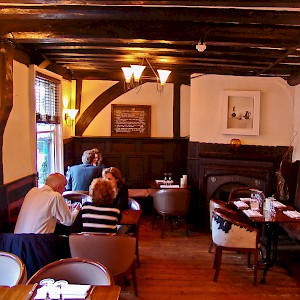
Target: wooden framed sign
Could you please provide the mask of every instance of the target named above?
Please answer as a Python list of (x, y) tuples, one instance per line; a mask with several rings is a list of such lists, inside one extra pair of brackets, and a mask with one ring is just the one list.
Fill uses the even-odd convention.
[(111, 106), (111, 136), (126, 137), (151, 137), (151, 105), (118, 105), (116, 104)]

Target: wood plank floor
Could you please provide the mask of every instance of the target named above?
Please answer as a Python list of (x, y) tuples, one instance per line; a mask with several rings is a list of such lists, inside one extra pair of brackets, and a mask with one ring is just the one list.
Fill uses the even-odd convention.
[[(213, 282), (214, 271), (212, 268), (213, 254), (208, 252), (211, 235), (209, 231), (191, 232), (189, 239), (185, 235), (185, 230), (180, 228), (172, 232), (167, 230), (165, 239), (160, 239), (159, 228), (151, 229), (151, 217), (142, 215), (140, 238), (140, 266), (137, 270), (137, 276), (139, 296), (135, 298), (132, 286), (122, 286), (121, 300), (139, 299), (143, 300), (190, 299), (220, 299), (224, 300), (263, 299), (300, 299), (300, 247), (289, 241), (283, 241), (279, 255), (285, 258), (294, 272), (294, 276), (289, 276), (286, 270), (277, 265), (271, 268), (267, 275), (267, 279), (265, 285), (259, 282), (257, 286), (253, 286), (253, 271), (247, 267), (247, 258), (245, 254), (231, 253), (227, 252), (223, 254), (222, 264), (218, 282)], [(260, 282), (262, 270), (258, 272)]]

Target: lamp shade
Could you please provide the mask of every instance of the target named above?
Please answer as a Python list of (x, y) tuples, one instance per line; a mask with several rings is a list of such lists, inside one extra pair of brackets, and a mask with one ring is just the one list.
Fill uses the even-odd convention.
[(131, 67), (133, 70), (133, 74), (135, 82), (138, 82), (140, 79), (142, 73), (146, 66), (138, 65), (131, 65)]
[(161, 85), (164, 85), (166, 83), (167, 79), (171, 72), (172, 71), (159, 69), (156, 71), (158, 72)]
[(78, 109), (66, 109), (64, 110), (66, 115), (72, 120), (75, 120), (75, 118), (78, 112)]
[(130, 83), (133, 72), (133, 69), (130, 67), (123, 67), (121, 68), (123, 72), (125, 77), (125, 81), (126, 83)]

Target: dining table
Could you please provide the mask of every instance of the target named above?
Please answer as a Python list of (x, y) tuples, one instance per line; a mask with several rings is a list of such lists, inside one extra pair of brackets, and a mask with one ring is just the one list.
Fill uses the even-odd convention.
[[(33, 300), (36, 294), (37, 288), (33, 290), (34, 284), (19, 284), (11, 287), (5, 286), (0, 286), (0, 300)], [(85, 299), (98, 300), (115, 300), (119, 299), (120, 291), (121, 291), (121, 287), (117, 285), (106, 286), (102, 286), (94, 285), (91, 289), (91, 293), (88, 293)], [(73, 298), (72, 300), (76, 300), (79, 298)]]
[(291, 276), (292, 274), (288, 267), (278, 261), (278, 244), (279, 228), (281, 223), (300, 223), (300, 213), (298, 212), (291, 206), (286, 205), (278, 201), (271, 201), (270, 207), (263, 207), (259, 208), (251, 209), (251, 199), (242, 199), (244, 200), (237, 199), (233, 199), (231, 203), (237, 208), (241, 211), (253, 222), (255, 226), (261, 230), (261, 236), (265, 236), (265, 258), (263, 258), (265, 265), (264, 271), (262, 276), (261, 283), (265, 283), (268, 270), (276, 263), (277, 263), (283, 267), (288, 271)]

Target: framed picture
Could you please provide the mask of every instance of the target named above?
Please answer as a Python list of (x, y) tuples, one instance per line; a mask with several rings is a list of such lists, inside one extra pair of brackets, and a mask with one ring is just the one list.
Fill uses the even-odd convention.
[(252, 135), (259, 135), (260, 108), (260, 91), (244, 91), (224, 90), (222, 97), (222, 112), (221, 119), (222, 133), (225, 134)]

